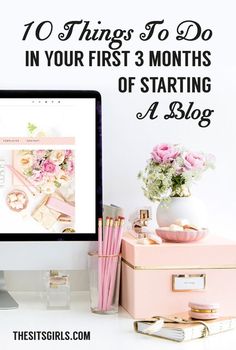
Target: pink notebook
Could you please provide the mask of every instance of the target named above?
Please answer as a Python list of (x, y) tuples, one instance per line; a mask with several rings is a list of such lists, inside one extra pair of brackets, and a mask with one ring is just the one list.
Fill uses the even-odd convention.
[(61, 200), (54, 197), (50, 197), (47, 202), (47, 207), (63, 214), (65, 214), (73, 218), (74, 218), (75, 214), (75, 207), (72, 205), (66, 202)]

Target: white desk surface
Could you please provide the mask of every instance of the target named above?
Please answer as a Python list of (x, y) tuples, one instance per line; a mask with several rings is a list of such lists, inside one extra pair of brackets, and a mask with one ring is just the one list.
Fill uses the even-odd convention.
[[(18, 309), (12, 310), (0, 310), (0, 348), (3, 350), (28, 349), (32, 350), (37, 349), (43, 350), (52, 349), (62, 350), (79, 349), (107, 349), (112, 350), (120, 349), (124, 350), (128, 349), (133, 350), (153, 349), (170, 350), (174, 349), (189, 350), (227, 350), (236, 349), (236, 330), (223, 333), (206, 338), (183, 343), (178, 343), (166, 340), (150, 337), (135, 333), (133, 329), (133, 321), (129, 315), (121, 308), (119, 314), (113, 315), (99, 315), (91, 313), (89, 307), (89, 297), (87, 292), (72, 293), (71, 310), (47, 310), (38, 293), (22, 293), (16, 292), (11, 294), (20, 305)], [(91, 341), (13, 341), (13, 330), (21, 331), (32, 330), (37, 331), (44, 330), (48, 331), (52, 330), (63, 331), (91, 331)]]

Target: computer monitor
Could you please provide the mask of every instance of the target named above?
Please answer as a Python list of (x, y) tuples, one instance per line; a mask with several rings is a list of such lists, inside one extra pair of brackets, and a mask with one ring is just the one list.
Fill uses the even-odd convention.
[[(22, 269), (26, 270), (63, 269), (83, 269), (86, 265), (86, 255), (90, 241), (97, 241), (97, 218), (102, 216), (102, 152), (101, 99), (100, 94), (95, 91), (38, 91), (0, 91), (0, 217), (0, 270), (15, 270)], [(0, 303), (8, 304), (10, 300), (6, 293), (0, 294)], [(0, 288), (4, 290), (3, 284), (0, 280)]]

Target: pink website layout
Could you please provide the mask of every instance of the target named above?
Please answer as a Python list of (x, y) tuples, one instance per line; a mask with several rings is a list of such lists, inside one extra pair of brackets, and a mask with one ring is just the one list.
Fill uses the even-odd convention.
[(0, 233), (64, 233), (68, 232), (85, 233), (95, 233), (95, 213), (96, 193), (95, 182), (96, 178), (95, 165), (95, 139), (96, 124), (95, 111), (95, 99), (0, 99), (0, 198), (1, 216), (5, 218), (0, 222)]

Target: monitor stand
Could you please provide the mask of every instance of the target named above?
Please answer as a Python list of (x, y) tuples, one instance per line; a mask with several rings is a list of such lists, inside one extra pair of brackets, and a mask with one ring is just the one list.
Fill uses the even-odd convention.
[(18, 308), (18, 304), (17, 303), (11, 296), (7, 291), (6, 288), (4, 277), (4, 272), (2, 271), (0, 271), (0, 310), (9, 309), (13, 309)]

